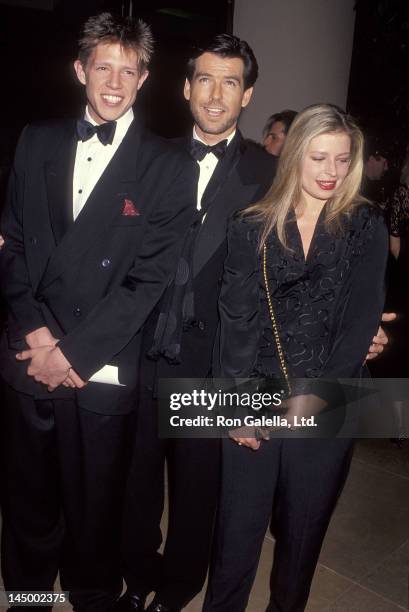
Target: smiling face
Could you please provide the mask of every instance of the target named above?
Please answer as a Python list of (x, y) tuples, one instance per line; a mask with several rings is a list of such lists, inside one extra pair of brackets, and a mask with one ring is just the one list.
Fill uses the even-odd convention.
[(322, 134), (312, 139), (308, 147), (301, 166), (301, 170), (302, 190), (304, 198), (308, 201), (318, 201), (322, 202), (327, 200), (334, 195), (335, 191), (342, 183), (348, 173), (351, 157), (351, 138), (346, 132), (336, 132)]
[(253, 88), (244, 89), (244, 64), (241, 58), (225, 58), (213, 53), (206, 52), (196, 59), (195, 70), (191, 82), (186, 79), (184, 91), (185, 98), (190, 101), (190, 107), (195, 123), (197, 133), (207, 144), (214, 144), (228, 137), (235, 129), (242, 108), (248, 105), (252, 94)]
[(84, 67), (78, 59), (74, 65), (75, 71), (80, 82), (85, 85), (89, 112), (92, 118), (99, 124), (109, 121), (118, 119), (125, 114), (134, 103), (138, 91), (148, 76), (148, 71), (144, 71), (141, 75), (139, 71), (137, 53), (132, 49), (123, 48), (119, 43), (105, 44), (99, 43), (92, 51)]

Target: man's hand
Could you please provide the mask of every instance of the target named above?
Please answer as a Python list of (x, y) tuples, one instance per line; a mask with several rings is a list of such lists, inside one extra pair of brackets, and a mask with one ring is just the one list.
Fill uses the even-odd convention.
[[(43, 346), (36, 348), (30, 349), (17, 354), (15, 358), (21, 361), (30, 359), (31, 361), (27, 371), (28, 375), (33, 377), (36, 381), (47, 385), (48, 391), (52, 391), (69, 378), (78, 389), (85, 385), (85, 382), (80, 379), (76, 373), (72, 371), (71, 365), (62, 352), (57, 346)], [(74, 378), (70, 379), (73, 374)]]
[(0, 235), (0, 249), (4, 246), (5, 242), (3, 237), (4, 236)]
[[(369, 348), (369, 351), (366, 357), (366, 361), (374, 359), (383, 352), (384, 348), (389, 341), (388, 337), (382, 327), (379, 327), (377, 334), (373, 339), (371, 344)], [(393, 322), (396, 318), (396, 313), (382, 313), (382, 322)]]
[[(58, 339), (53, 336), (48, 328), (44, 326), (26, 335), (25, 339), (30, 349), (35, 349), (43, 347), (53, 347), (58, 343)], [(81, 388), (87, 384), (86, 382), (82, 380), (78, 374), (70, 367), (68, 375), (64, 381), (62, 382), (63, 386), (73, 388)]]
[(77, 388), (79, 389), (83, 387), (88, 383), (82, 379), (73, 368), (71, 368), (68, 375), (66, 380), (62, 383), (64, 387)]
[(31, 332), (25, 336), (25, 340), (28, 346), (32, 349), (41, 347), (46, 346), (55, 346), (59, 340), (53, 336), (48, 328), (44, 326), (35, 330)]
[(41, 346), (41, 347), (30, 349), (17, 354), (16, 359), (20, 361), (31, 359), (26, 373), (37, 381), (47, 385), (48, 390), (53, 390), (65, 380), (70, 372), (71, 365), (59, 349), (52, 346)]
[(255, 436), (255, 428), (249, 427), (242, 427), (230, 431), (229, 435), (238, 445), (242, 446), (246, 446), (254, 450), (258, 450), (260, 446), (260, 440), (257, 440)]

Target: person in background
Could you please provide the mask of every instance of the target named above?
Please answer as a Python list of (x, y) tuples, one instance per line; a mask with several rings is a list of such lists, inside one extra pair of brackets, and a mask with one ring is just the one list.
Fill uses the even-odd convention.
[(284, 144), (287, 133), (293, 121), (297, 114), (297, 112), (292, 110), (284, 110), (270, 116), (263, 130), (263, 146), (267, 153), (278, 157)]
[(388, 161), (389, 154), (385, 145), (378, 139), (373, 139), (369, 137), (366, 144), (365, 149), (364, 171), (361, 191), (362, 195), (382, 208), (384, 208), (388, 193), (388, 187), (385, 180), (389, 168)]
[(409, 378), (409, 368), (406, 360), (401, 358), (405, 350), (405, 343), (409, 333), (409, 287), (408, 283), (409, 273), (409, 147), (407, 147), (400, 175), (400, 183), (386, 201), (385, 211), (389, 229), (391, 259), (389, 267), (389, 273), (387, 297), (387, 309), (397, 312), (397, 320), (390, 330), (391, 346), (381, 363), (372, 366), (371, 370), (379, 377), (398, 379), (393, 382), (393, 391), (394, 398), (392, 404), (396, 427), (396, 436), (392, 439), (400, 449), (408, 441), (409, 427), (408, 411), (409, 407), (409, 386), (406, 382)]
[[(400, 178), (400, 184), (392, 194), (387, 203), (386, 209), (389, 222), (390, 234), (390, 250), (395, 259), (407, 263), (409, 255), (409, 145), (406, 150), (406, 155), (403, 162)], [(405, 285), (407, 280), (407, 275), (405, 275)]]

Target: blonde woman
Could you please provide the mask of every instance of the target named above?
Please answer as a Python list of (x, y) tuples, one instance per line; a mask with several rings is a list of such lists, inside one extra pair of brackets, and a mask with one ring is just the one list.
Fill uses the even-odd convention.
[[(220, 300), (220, 376), (228, 378), (256, 376), (263, 377), (335, 378), (357, 377), (361, 375), (368, 346), (380, 320), (384, 298), (384, 276), (388, 247), (388, 234), (382, 218), (359, 194), (362, 172), (363, 134), (349, 117), (333, 105), (315, 105), (300, 113), (291, 126), (279, 160), (277, 176), (267, 197), (232, 221), (229, 234), (229, 248)], [(240, 612), (245, 610), (256, 571), (264, 535), (271, 519), (276, 542), (271, 580), (271, 598), (267, 612), (299, 612), (305, 609), (312, 579), (329, 520), (348, 473), (353, 443), (348, 439), (275, 438), (259, 441), (255, 432), (232, 431), (232, 439), (223, 440), (223, 484), (213, 563), (204, 608), (205, 612)], [(309, 407), (312, 395), (300, 393), (292, 399), (296, 410)], [(311, 411), (321, 410), (326, 401), (315, 398)]]

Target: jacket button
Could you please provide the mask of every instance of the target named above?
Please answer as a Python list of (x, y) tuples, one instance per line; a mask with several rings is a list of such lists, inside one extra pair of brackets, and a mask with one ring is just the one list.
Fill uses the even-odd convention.
[(102, 267), (105, 268), (109, 267), (111, 263), (110, 259), (106, 258), (104, 258), (101, 263)]
[(198, 324), (198, 328), (202, 331), (204, 331), (206, 326), (204, 322), (203, 321), (199, 321)]
[(80, 317), (82, 313), (80, 308), (78, 307), (76, 307), (73, 311), (73, 315), (76, 317)]
[(36, 237), (35, 236), (31, 236), (33, 237), (30, 237), (30, 243), (33, 245), (37, 245), (38, 241)]

